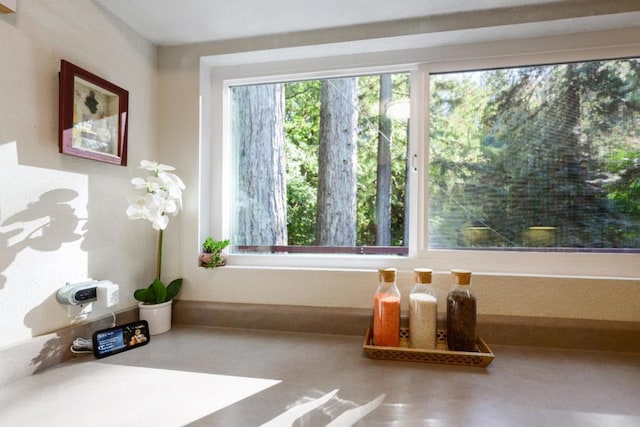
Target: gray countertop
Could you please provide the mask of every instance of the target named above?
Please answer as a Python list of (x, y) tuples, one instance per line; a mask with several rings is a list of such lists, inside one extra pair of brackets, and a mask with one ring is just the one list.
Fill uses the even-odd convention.
[[(261, 424), (306, 426), (343, 425), (372, 426), (640, 426), (640, 354), (548, 349), (510, 346), (491, 346), (496, 358), (488, 368), (462, 367), (368, 359), (362, 349), (363, 337), (179, 326), (165, 334), (154, 336), (148, 345), (97, 361), (91, 356), (81, 357), (10, 384), (0, 392), (0, 425), (15, 425), (23, 420), (31, 420), (31, 425), (57, 425), (56, 418), (47, 416), (61, 403), (73, 401), (75, 420), (94, 415), (92, 425), (121, 425), (257, 426)], [(167, 385), (156, 385), (155, 381), (166, 381)]]

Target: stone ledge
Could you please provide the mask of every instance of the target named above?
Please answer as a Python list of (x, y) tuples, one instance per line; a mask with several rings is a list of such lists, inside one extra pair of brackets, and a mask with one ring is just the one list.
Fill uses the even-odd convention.
[(640, 323), (634, 322), (610, 321), (583, 319), (540, 318), (528, 317), (497, 316), (479, 316), (478, 323), (479, 334), (489, 343), (497, 344), (583, 350), (608, 351), (640, 353)]
[[(174, 301), (173, 323), (198, 326), (235, 328), (364, 336), (367, 328), (371, 322), (371, 309), (230, 303), (193, 301)], [(640, 323), (628, 322), (570, 319), (480, 315), (478, 319), (478, 333), (488, 344), (526, 346), (603, 351), (612, 351), (640, 353)], [(439, 322), (440, 327), (445, 326), (442, 318)]]
[(371, 310), (352, 308), (334, 308), (282, 305), (224, 303), (174, 300), (173, 323), (196, 326), (223, 327), (250, 329), (349, 335), (364, 335), (367, 327), (371, 320)]

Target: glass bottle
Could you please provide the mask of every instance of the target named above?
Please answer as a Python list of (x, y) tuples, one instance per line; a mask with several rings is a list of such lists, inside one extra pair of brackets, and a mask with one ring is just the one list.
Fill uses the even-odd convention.
[(379, 285), (374, 297), (373, 334), (373, 343), (377, 346), (384, 346), (395, 347), (399, 346), (400, 338), (400, 293), (396, 283), (396, 268), (379, 269)]
[(476, 298), (472, 293), (470, 287), (471, 272), (466, 270), (452, 270), (451, 275), (452, 283), (450, 291), (447, 298), (447, 342), (448, 350), (453, 351), (469, 351), (473, 352), (477, 351), (476, 344), (477, 339), (476, 324)]
[(431, 284), (432, 276), (432, 269), (419, 268), (414, 270), (414, 285), (410, 291), (409, 298), (409, 339), (411, 348), (429, 349), (431, 350), (436, 348), (437, 312), (437, 295), (435, 290)]

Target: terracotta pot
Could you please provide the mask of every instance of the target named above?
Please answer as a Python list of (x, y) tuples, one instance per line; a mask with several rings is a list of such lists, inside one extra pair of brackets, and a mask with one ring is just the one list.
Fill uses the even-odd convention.
[[(199, 258), (200, 258), (201, 264), (203, 267), (207, 267), (214, 255), (215, 254), (209, 253), (202, 253)], [(226, 257), (222, 255), (222, 261), (216, 264), (216, 267), (223, 266), (226, 264)]]

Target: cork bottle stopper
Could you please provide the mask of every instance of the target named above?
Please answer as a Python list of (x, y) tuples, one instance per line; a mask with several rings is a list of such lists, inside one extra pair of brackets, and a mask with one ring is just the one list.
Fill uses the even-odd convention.
[(453, 284), (462, 285), (469, 285), (470, 283), (471, 275), (471, 271), (459, 269), (453, 269), (455, 270), (451, 270), (451, 272), (452, 280)]
[(414, 282), (416, 283), (427, 284), (431, 283), (432, 279), (432, 271), (431, 269), (423, 268), (418, 268), (414, 269)]
[(398, 271), (394, 268), (385, 268), (383, 269), (379, 269), (379, 280), (382, 282), (394, 282), (396, 278), (396, 271)]

